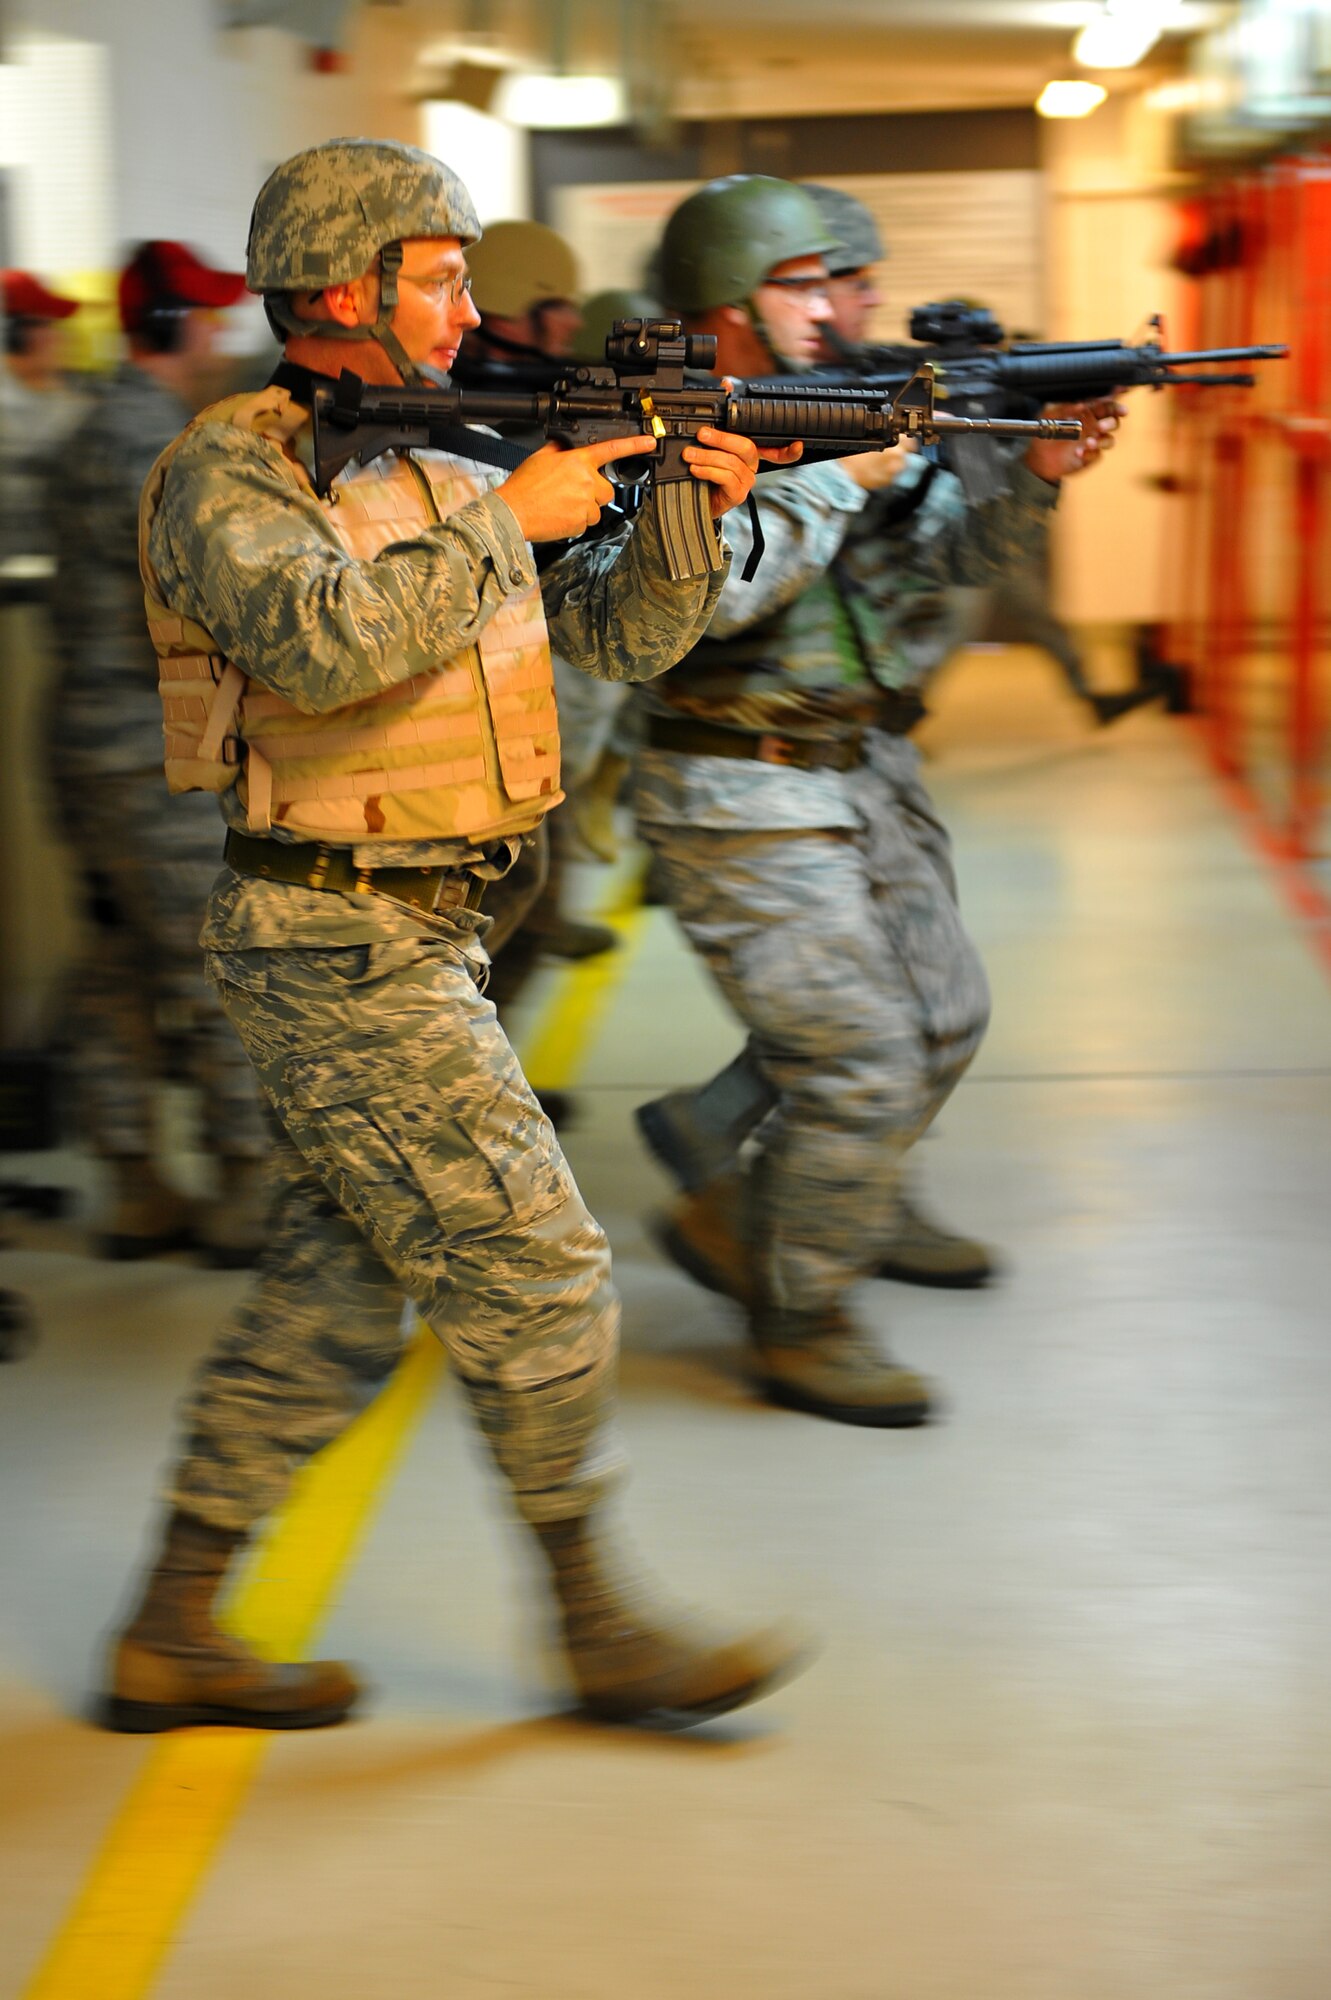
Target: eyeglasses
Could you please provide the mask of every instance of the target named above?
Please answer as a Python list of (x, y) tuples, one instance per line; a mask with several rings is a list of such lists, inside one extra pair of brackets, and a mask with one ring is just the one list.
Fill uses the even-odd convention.
[(828, 278), (824, 275), (811, 276), (770, 276), (762, 281), (762, 288), (769, 287), (789, 291), (807, 303), (819, 298), (829, 299)]
[(420, 290), (438, 306), (445, 304), (455, 307), (459, 305), (463, 298), (471, 294), (473, 281), (469, 274), (462, 273), (449, 277), (417, 277), (401, 272), (400, 276)]

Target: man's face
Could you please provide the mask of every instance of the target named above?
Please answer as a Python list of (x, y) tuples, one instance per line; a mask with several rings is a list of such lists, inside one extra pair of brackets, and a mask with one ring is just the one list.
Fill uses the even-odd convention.
[(221, 316), (218, 310), (206, 307), (191, 307), (182, 317), (176, 351), (192, 361), (207, 362), (216, 354), (221, 331)]
[(847, 343), (857, 345), (867, 340), (873, 315), (885, 303), (872, 266), (838, 275), (829, 279), (828, 294), (832, 310), (832, 325), (836, 333)]
[(576, 302), (568, 299), (550, 299), (542, 302), (532, 308), (529, 315), (532, 328), (531, 344), (551, 359), (564, 359), (571, 355), (574, 341), (583, 324), (583, 316)]
[(469, 293), (463, 289), (467, 269), (461, 245), (457, 238), (409, 239), (403, 243), (403, 260), (399, 275), (398, 302), (392, 318), (392, 328), (412, 362), (427, 363), (445, 373), (452, 367), (465, 332), (481, 323)]
[(821, 257), (790, 258), (774, 266), (763, 283), (757, 287), (753, 299), (770, 343), (781, 358), (796, 362), (812, 362), (819, 357), (819, 327), (832, 318), (827, 270)]

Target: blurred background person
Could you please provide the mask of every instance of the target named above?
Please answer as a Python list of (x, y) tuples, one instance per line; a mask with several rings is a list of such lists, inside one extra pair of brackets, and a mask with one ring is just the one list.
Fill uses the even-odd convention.
[(0, 376), (0, 562), (10, 565), (51, 556), (45, 485), (49, 455), (63, 445), (86, 411), (86, 396), (63, 370), (60, 326), (79, 311), (79, 300), (55, 292), (30, 272), (8, 268), (0, 277), (4, 309), (4, 350)]
[[(1069, 688), (1103, 726), (1161, 696), (1162, 688), (1151, 684), (1117, 691), (1097, 691), (1091, 686), (1077, 641), (1052, 609), (1048, 538), (1037, 548), (1017, 557), (1004, 577), (985, 591), (962, 591), (952, 599), (950, 619), (939, 627), (938, 663), (965, 642), (998, 638), (1040, 648), (1058, 665)], [(856, 198), (834, 187), (802, 182), (840, 246), (827, 257), (830, 316), (820, 327), (820, 359), (833, 366), (871, 366), (865, 351), (876, 313), (887, 303), (877, 267), (889, 255), (873, 214)]]
[(482, 317), (479, 329), (469, 332), (452, 374), (458, 383), (492, 378), (496, 366), (569, 359), (582, 322), (578, 265), (572, 248), (552, 227), (528, 220), (502, 220), (488, 225), (480, 242), (471, 247), (468, 258), (473, 301)]
[[(193, 1245), (222, 1267), (253, 1261), (262, 1225), (261, 1165), (269, 1144), (254, 1073), (204, 978), (199, 932), (209, 890), (221, 866), (216, 807), (206, 794), (169, 795), (162, 775), (162, 716), (156, 660), (145, 627), (138, 553), (138, 499), (151, 465), (208, 396), (215, 378), (220, 314), (243, 296), (243, 275), (215, 268), (180, 242), (153, 239), (140, 244), (121, 272), (117, 291), (125, 358), (100, 388), (91, 412), (50, 467), (57, 577), (52, 607), (59, 668), (47, 719), (47, 746), (54, 801), (84, 882), (86, 913), (82, 954), (70, 974), (65, 1036), (79, 1122), (110, 1177), (110, 1206), (99, 1237), (104, 1255), (129, 1259)], [(160, 1083), (179, 1068), (197, 1085), (202, 1145), (216, 1163), (216, 1194), (202, 1203), (185, 1198), (158, 1170), (157, 1117)]]
[[(556, 667), (567, 801), (563, 811), (583, 848), (600, 861), (614, 862), (620, 854), (620, 840), (614, 817), (629, 776), (638, 741), (635, 707), (627, 688), (563, 671)], [(592, 295), (582, 303), (582, 323), (573, 343), (572, 360), (590, 365), (605, 364), (606, 341), (618, 320), (661, 317), (660, 301), (642, 290), (612, 288)]]
[[(657, 1155), (690, 1188), (661, 1233), (662, 1246), (690, 1275), (746, 1306), (757, 1377), (769, 1399), (843, 1422), (890, 1427), (921, 1423), (932, 1399), (920, 1376), (895, 1362), (850, 1315), (846, 1295), (862, 1275), (957, 1287), (986, 1283), (995, 1266), (988, 1248), (929, 1219), (905, 1162), (977, 1052), (990, 1012), (985, 970), (959, 916), (948, 837), (922, 784), (910, 732), (925, 712), (920, 689), (946, 646), (948, 586), (990, 581), (1042, 540), (1061, 478), (1097, 457), (1117, 417), (1088, 411), (1089, 433), (1077, 442), (1032, 444), (996, 500), (968, 507), (958, 479), (904, 447), (770, 476), (755, 489), (767, 548), (753, 579), (741, 578), (752, 532), (745, 518), (731, 526), (736, 561), (705, 639), (645, 697), (647, 741), (639, 769), (637, 816), (676, 916), (750, 1036), (744, 1055), (709, 1087), (702, 1124), (685, 1092), (643, 1107), (638, 1121)], [(666, 293), (692, 331), (716, 338), (718, 373), (756, 375), (812, 368), (831, 317), (827, 261), (847, 253), (808, 191), (766, 176), (729, 176), (688, 197), (666, 223), (661, 268)], [(756, 1075), (745, 1115), (771, 1110), (746, 1173), (732, 1143), (753, 1129), (735, 1110)]]
[[(555, 365), (569, 360), (582, 323), (578, 264), (571, 248), (553, 228), (527, 220), (503, 220), (491, 224), (467, 253), (473, 303), (480, 315), (480, 327), (468, 331), (450, 375), (460, 387), (508, 386), (527, 378), (543, 384), (552, 378)], [(528, 837), (517, 865), (492, 894), (494, 971), (489, 992), (501, 1008), (512, 1006), (543, 956), (576, 961), (615, 949), (619, 939), (611, 927), (575, 916), (565, 906), (570, 824), (567, 806), (561, 806)], [(572, 671), (555, 656), (554, 663), (563, 752), (574, 771), (581, 762), (577, 740), (585, 716), (599, 714), (600, 692), (587, 693), (580, 684), (588, 677)], [(541, 1101), (557, 1120), (568, 1114), (568, 1099), (548, 1092)], [(543, 433), (522, 433), (503, 425), (520, 443), (543, 444)], [(542, 568), (560, 551), (541, 550)]]

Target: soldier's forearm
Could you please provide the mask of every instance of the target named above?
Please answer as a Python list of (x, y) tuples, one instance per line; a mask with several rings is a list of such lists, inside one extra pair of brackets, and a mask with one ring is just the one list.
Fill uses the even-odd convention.
[(719, 535), (715, 538), (715, 567), (705, 575), (678, 581), (670, 579), (654, 506), (649, 501), (629, 535), (592, 546), (578, 545), (542, 578), (552, 645), (568, 662), (599, 678), (617, 681), (650, 680), (676, 664), (708, 629), (731, 559)]

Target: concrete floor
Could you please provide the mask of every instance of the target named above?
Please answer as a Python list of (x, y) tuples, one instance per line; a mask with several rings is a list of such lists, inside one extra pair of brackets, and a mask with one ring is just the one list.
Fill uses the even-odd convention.
[[(1004, 1247), (1007, 1282), (971, 1297), (866, 1285), (862, 1310), (946, 1390), (947, 1420), (915, 1435), (860, 1433), (760, 1407), (745, 1390), (736, 1320), (659, 1260), (641, 1221), (666, 1188), (629, 1132), (633, 1104), (729, 1055), (736, 1036), (662, 913), (651, 913), (582, 1067), (582, 1117), (567, 1144), (586, 1196), (609, 1228), (627, 1308), (623, 1419), (637, 1470), (628, 1503), (635, 1536), (676, 1592), (729, 1611), (792, 1608), (824, 1636), (814, 1670), (752, 1715), (678, 1741), (595, 1734), (551, 1713), (523, 1549), (502, 1520), (451, 1386), (433, 1401), (387, 1491), (319, 1642), (364, 1664), (378, 1692), (363, 1722), (270, 1744), (148, 1990), (163, 2000), (475, 2000), (498, 1991), (563, 2000), (1319, 2000), (1331, 1989), (1331, 1652), (1327, 1195), (1331, 1193), (1331, 994), (1317, 959), (1225, 810), (1185, 726), (1150, 713), (1092, 735), (1038, 659), (975, 653), (947, 675), (927, 737), (932, 784), (957, 837), (965, 905), (990, 967), (997, 1005), (988, 1045), (922, 1156), (936, 1210)], [(0, 1773), (0, 1990), (22, 1995), (152, 1746), (95, 1733), (78, 1718), (97, 1648), (136, 1557), (185, 1370), (244, 1281), (169, 1262), (110, 1268), (86, 1260), (76, 1228), (22, 1224), (0, 1275), (35, 1301), (41, 1346), (0, 1376)]]

